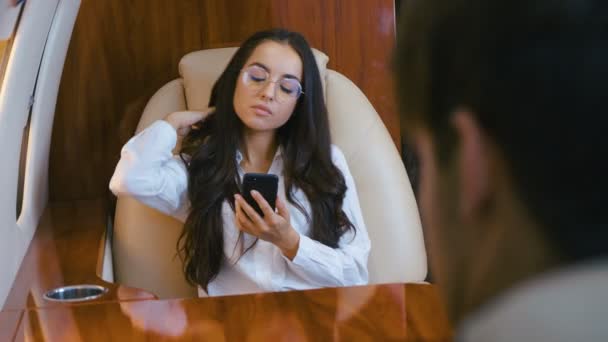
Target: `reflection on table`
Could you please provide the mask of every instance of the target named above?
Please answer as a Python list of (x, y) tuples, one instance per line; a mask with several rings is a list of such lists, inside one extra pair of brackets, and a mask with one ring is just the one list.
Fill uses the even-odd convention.
[(451, 341), (451, 329), (434, 287), (430, 285), (416, 284), (389, 284), (342, 288), (191, 299), (128, 301), (78, 305), (40, 309), (26, 311), (17, 332), (16, 340), (28, 339), (58, 341), (70, 341), (74, 340), (97, 341), (183, 340), (238, 341), (278, 340), (283, 341), (313, 341), (324, 340), (345, 341), (364, 340)]

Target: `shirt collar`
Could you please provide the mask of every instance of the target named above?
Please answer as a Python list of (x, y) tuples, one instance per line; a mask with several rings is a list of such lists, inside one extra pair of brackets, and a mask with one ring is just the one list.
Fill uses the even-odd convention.
[(236, 162), (239, 166), (240, 164), (241, 163), (243, 159), (243, 155), (241, 151), (239, 150), (241, 149), (237, 149), (236, 154)]

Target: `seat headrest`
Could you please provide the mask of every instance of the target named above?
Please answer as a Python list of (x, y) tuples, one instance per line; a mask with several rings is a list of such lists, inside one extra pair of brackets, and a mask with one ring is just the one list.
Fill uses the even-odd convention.
[[(189, 110), (201, 110), (207, 107), (212, 87), (215, 82), (225, 68), (235, 52), (238, 50), (235, 46), (231, 48), (223, 48), (203, 50), (192, 52), (184, 56), (179, 63), (179, 71), (184, 83), (185, 94), (187, 106)], [(313, 48), (313, 52), (319, 69), (324, 90), (327, 66), (329, 58), (326, 54)]]

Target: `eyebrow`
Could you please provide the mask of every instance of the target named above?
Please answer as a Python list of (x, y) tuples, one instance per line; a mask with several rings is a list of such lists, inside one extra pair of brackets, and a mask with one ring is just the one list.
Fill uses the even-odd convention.
[[(270, 69), (265, 65), (261, 63), (257, 62), (252, 62), (254, 63), (249, 64), (249, 66), (254, 66), (254, 65), (262, 68), (268, 72), (269, 73), (270, 73)], [(295, 75), (289, 74), (285, 74), (281, 76), (285, 78), (295, 79), (299, 82), (301, 82), (301, 80), (297, 77)]]

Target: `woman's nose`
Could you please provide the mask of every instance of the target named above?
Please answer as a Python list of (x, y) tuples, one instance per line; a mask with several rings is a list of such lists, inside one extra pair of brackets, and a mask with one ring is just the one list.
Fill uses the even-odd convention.
[(270, 100), (274, 100), (275, 96), (275, 90), (276, 90), (275, 86), (275, 82), (270, 81), (265, 84), (264, 85), (260, 91), (261, 96), (265, 98)]

